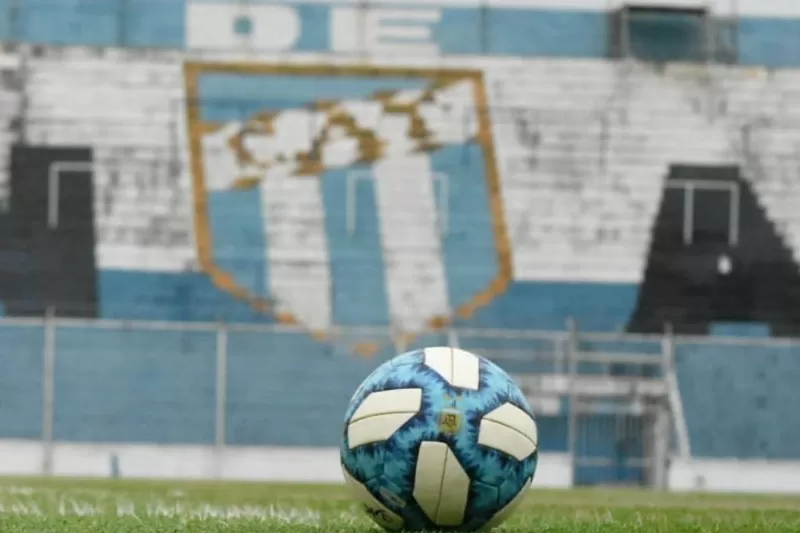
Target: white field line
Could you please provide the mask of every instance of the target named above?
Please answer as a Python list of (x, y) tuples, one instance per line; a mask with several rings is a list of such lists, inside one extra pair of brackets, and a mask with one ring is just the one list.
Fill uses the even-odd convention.
[[(175, 491), (169, 493), (170, 499), (148, 494), (136, 499), (109, 491), (85, 489), (62, 489), (0, 486), (0, 515), (35, 516), (42, 517), (57, 516), (62, 517), (77, 516), (107, 516), (128, 517), (136, 519), (151, 518), (168, 518), (182, 520), (245, 520), (310, 525), (319, 525), (323, 517), (318, 510), (280, 505), (231, 505), (188, 500), (186, 493)], [(353, 509), (327, 518), (350, 522), (355, 521), (358, 513)]]

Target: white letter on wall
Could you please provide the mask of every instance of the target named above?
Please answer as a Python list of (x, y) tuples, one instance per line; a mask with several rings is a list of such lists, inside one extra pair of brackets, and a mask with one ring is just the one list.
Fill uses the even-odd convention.
[(227, 3), (223, 4), (188, 2), (186, 17), (186, 43), (189, 48), (208, 49), (228, 49), (262, 51), (286, 51), (295, 46), (301, 31), (301, 20), (293, 7), (282, 5), (263, 5), (239, 3)]
[(442, 13), (437, 9), (399, 9), (335, 7), (331, 15), (331, 47), (333, 51), (351, 53), (422, 55), (439, 55), (439, 49), (436, 43), (432, 42), (432, 24), (439, 22)]

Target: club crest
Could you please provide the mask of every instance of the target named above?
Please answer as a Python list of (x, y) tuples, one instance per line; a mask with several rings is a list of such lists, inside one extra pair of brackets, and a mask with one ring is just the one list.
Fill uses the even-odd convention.
[[(503, 219), (488, 105), (480, 71), (466, 70), (191, 62), (185, 65), (188, 133), (195, 203), (195, 233), (201, 266), (218, 288), (249, 304), (261, 316), (270, 316), (283, 323), (300, 324), (323, 338), (335, 326), (387, 326), (406, 339), (446, 325), (456, 317), (466, 318), (504, 291), (510, 277), (509, 249)], [(353, 339), (353, 346), (378, 345), (391, 340), (386, 337)]]

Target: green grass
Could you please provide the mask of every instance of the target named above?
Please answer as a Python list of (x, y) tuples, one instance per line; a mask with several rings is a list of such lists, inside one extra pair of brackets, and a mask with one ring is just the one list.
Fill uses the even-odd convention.
[[(84, 481), (57, 479), (0, 479), (0, 533), (171, 533), (184, 532), (255, 533), (366, 532), (375, 530), (341, 486), (330, 486), (110, 481)], [(566, 491), (533, 491), (521, 508), (505, 527), (505, 533), (626, 533), (630, 532), (655, 533), (733, 532), (742, 533), (800, 533), (800, 498), (784, 497), (667, 494), (643, 491), (594, 489)]]

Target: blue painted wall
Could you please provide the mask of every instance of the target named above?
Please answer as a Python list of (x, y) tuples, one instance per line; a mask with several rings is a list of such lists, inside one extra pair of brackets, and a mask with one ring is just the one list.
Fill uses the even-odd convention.
[[(187, 10), (191, 5), (216, 3), (176, 0), (0, 0), (0, 39), (64, 45), (129, 46), (185, 48), (191, 28), (187, 28)], [(555, 10), (547, 8), (461, 7), (436, 8), (435, 3), (420, 2), (417, 6), (404, 5), (403, 9), (436, 10), (438, 19), (430, 24), (431, 40), (442, 54), (475, 54), (508, 56), (607, 57), (609, 39), (607, 14), (601, 11)], [(738, 43), (738, 61), (747, 65), (800, 66), (800, 18), (743, 17), (730, 28), (726, 27), (719, 41)], [(302, 28), (298, 37), (278, 51), (330, 51), (333, 45), (332, 11), (337, 7), (322, 3), (308, 4), (293, 2), (287, 5), (302, 18)], [(265, 32), (270, 28), (255, 28), (241, 20), (222, 20), (217, 31), (234, 35), (245, 30)], [(675, 28), (664, 28), (662, 34), (665, 39), (675, 35)], [(236, 4), (250, 4), (255, 9), (268, 3), (255, 0)], [(645, 23), (641, 32), (659, 37)], [(675, 49), (675, 55), (685, 56), (686, 52)], [(655, 45), (662, 53), (665, 46)]]
[[(215, 332), (208, 331), (153, 331), (134, 328), (119, 330), (79, 327), (57, 328), (55, 380), (55, 438), (61, 441), (94, 442), (213, 443), (216, 384)], [(226, 442), (235, 445), (338, 445), (344, 410), (355, 388), (390, 352), (370, 362), (349, 356), (346, 349), (319, 343), (300, 333), (229, 332), (226, 417)], [(800, 346), (738, 346), (727, 344), (678, 342), (677, 349), (678, 374), (694, 456), (699, 457), (727, 457), (800, 459), (800, 389)], [(1, 326), (0, 344), (16, 348), (0, 353), (0, 438), (36, 439), (41, 436), (43, 328)], [(583, 431), (591, 432), (594, 449), (584, 450), (591, 455), (617, 457), (621, 453), (615, 447), (618, 419), (600, 416), (587, 419)], [(477, 338), (461, 335), (462, 346), (479, 352), (488, 348), (551, 353), (558, 347), (551, 341)], [(567, 422), (564, 416), (539, 418), (542, 450), (567, 451)], [(612, 350), (658, 353), (659, 343), (614, 341), (610, 343), (582, 343), (581, 350)], [(553, 371), (540, 363), (502, 358), (495, 360), (510, 372)], [(607, 471), (584, 471), (582, 481), (609, 480)], [(420, 339), (420, 346), (447, 342), (442, 336)], [(630, 480), (636, 473), (625, 468), (621, 475)], [(625, 453), (640, 453), (637, 442)]]
[(41, 437), (42, 419), (42, 393), (44, 330), (40, 327), (30, 327), (8, 328), (2, 327), (0, 331), (0, 346), (15, 348), (0, 350), (0, 438), (37, 439)]

